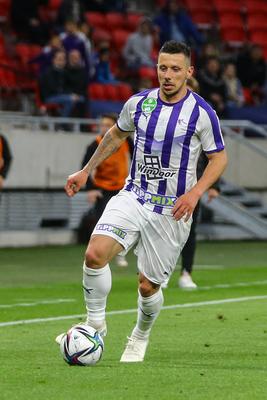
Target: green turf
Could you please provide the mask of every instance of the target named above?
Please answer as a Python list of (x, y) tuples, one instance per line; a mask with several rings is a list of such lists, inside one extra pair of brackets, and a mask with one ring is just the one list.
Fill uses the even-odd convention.
[[(254, 400), (267, 398), (267, 323), (266, 314), (267, 298), (234, 303), (209, 305), (163, 310), (153, 330), (145, 361), (141, 364), (122, 364), (118, 362), (127, 336), (135, 323), (135, 314), (107, 315), (109, 333), (105, 341), (105, 350), (102, 361), (95, 367), (70, 367), (64, 363), (54, 342), (55, 336), (80, 320), (77, 316), (72, 319), (11, 326), (0, 327), (0, 398), (4, 400), (82, 399), (103, 400), (173, 399), (190, 400)], [(79, 246), (24, 249), (0, 249), (0, 322), (83, 314), (84, 307), (81, 289), (81, 267), (84, 248)], [(164, 293), (166, 305), (194, 303), (216, 300), (267, 295), (267, 242), (210, 242), (198, 244), (196, 263), (199, 267), (195, 270), (194, 277), (199, 286), (197, 291), (186, 292), (178, 289), (176, 285), (179, 272), (175, 272), (168, 288)], [(129, 255), (130, 267), (122, 270), (112, 264), (113, 285), (108, 304), (108, 311), (136, 308), (136, 277), (135, 256)], [(32, 304), (61, 299), (69, 301), (57, 304)], [(221, 284), (231, 285), (229, 287), (213, 287)]]

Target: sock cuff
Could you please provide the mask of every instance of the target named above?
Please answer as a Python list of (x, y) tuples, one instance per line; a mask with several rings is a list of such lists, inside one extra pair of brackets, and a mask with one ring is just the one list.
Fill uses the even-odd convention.
[(163, 299), (163, 293), (161, 287), (157, 292), (152, 295), (148, 297), (143, 297), (138, 289), (138, 293), (139, 297), (143, 304), (146, 304), (157, 301), (159, 299)]
[(95, 269), (94, 268), (90, 268), (86, 266), (85, 262), (84, 261), (83, 267), (83, 271), (86, 275), (91, 276), (95, 276), (105, 274), (106, 271), (110, 270), (109, 264), (107, 264), (103, 267)]

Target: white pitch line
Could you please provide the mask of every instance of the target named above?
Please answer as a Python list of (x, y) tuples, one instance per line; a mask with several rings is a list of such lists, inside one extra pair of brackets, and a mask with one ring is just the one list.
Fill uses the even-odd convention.
[(261, 285), (265, 285), (267, 284), (267, 280), (262, 280), (260, 281), (241, 282), (239, 282), (231, 284), (217, 284), (209, 286), (198, 286), (198, 289), (201, 290), (207, 290), (224, 288), (228, 288), (245, 287)]
[[(241, 302), (259, 300), (267, 300), (267, 295), (262, 295), (260, 296), (252, 296), (248, 297), (232, 298), (217, 300), (206, 301), (200, 302), (180, 304), (171, 305), (162, 307), (162, 310), (166, 310), (184, 308), (191, 308), (204, 306), (224, 304)], [(54, 317), (42, 318), (4, 322), (0, 323), (0, 327), (13, 326), (18, 325), (39, 323), (57, 321), (72, 319), (83, 318), (85, 317), (85, 314), (77, 314), (75, 315), (71, 315)], [(136, 313), (138, 309), (127, 309), (121, 310), (110, 311), (105, 314), (109, 315), (118, 315)]]
[(48, 304), (49, 304), (68, 303), (77, 301), (74, 299), (56, 299), (52, 300), (43, 300), (34, 302), (30, 302), (26, 303), (26, 302), (10, 304), (0, 304), (0, 309), (4, 309), (18, 307), (27, 307), (39, 305)]

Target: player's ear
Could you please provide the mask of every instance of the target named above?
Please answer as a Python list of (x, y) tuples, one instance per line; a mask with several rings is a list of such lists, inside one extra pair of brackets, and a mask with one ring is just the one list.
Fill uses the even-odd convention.
[(191, 78), (194, 72), (194, 66), (189, 66), (187, 72), (187, 79)]

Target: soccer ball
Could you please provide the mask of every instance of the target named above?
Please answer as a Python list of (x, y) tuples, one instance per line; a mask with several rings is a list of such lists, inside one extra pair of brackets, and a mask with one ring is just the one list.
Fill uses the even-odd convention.
[(62, 354), (65, 361), (70, 365), (89, 366), (96, 364), (101, 358), (104, 348), (104, 343), (102, 338), (98, 332), (93, 328), (87, 325), (76, 325), (70, 329), (62, 339), (60, 343), (60, 350)]

